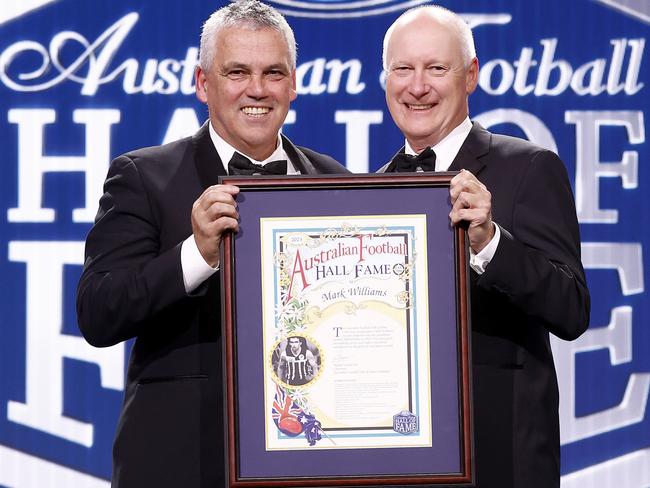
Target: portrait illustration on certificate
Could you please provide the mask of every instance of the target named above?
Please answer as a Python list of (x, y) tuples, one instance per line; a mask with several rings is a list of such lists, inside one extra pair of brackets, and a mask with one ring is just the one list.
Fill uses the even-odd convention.
[(394, 215), (261, 218), (262, 306), (265, 436), (267, 450), (349, 449), (362, 448), (430, 447), (435, 430), (432, 426), (429, 344), (429, 314), (436, 312), (428, 309), (428, 285), (426, 215)]

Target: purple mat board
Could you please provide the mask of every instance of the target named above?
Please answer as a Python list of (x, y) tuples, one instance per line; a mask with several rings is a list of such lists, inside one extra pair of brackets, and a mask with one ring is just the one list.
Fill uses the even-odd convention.
[[(235, 325), (236, 347), (236, 370), (238, 413), (238, 462), (240, 478), (275, 478), (292, 477), (436, 474), (461, 472), (461, 422), (458, 403), (459, 380), (457, 372), (457, 309), (455, 283), (455, 260), (453, 231), (449, 223), (450, 204), (447, 187), (397, 188), (379, 190), (370, 188), (346, 189), (299, 189), (287, 191), (245, 191), (237, 197), (240, 215), (240, 231), (235, 239), (235, 304), (237, 313)], [(346, 449), (290, 451), (266, 451), (264, 439), (264, 392), (260, 260), (259, 218), (352, 215), (417, 214), (427, 213), (431, 375), (433, 445), (429, 448)], [(237, 280), (237, 276), (246, 276), (247, 280)]]

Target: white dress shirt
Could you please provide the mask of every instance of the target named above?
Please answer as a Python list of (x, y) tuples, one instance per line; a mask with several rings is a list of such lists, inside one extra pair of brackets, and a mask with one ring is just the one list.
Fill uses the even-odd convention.
[[(188, 294), (195, 290), (199, 285), (217, 271), (219, 267), (212, 267), (206, 262), (198, 249), (193, 235), (190, 235), (183, 243), (181, 247), (181, 262), (185, 289)], [(269, 162), (279, 160), (287, 160), (287, 175), (300, 174), (293, 165), (287, 155), (282, 145), (282, 140), (278, 133), (277, 145), (275, 151), (267, 158), (263, 161), (258, 161), (251, 157), (238, 151), (222, 138), (217, 133), (213, 128), (211, 123), (209, 123), (209, 132), (212, 141), (227, 174), (228, 172), (228, 165), (234, 153), (239, 152), (251, 160), (253, 163), (263, 165)]]
[[(447, 136), (432, 148), (436, 155), (436, 171), (447, 171), (458, 153), (462, 145), (471, 131), (472, 123), (467, 116), (460, 125), (450, 132)], [(501, 234), (499, 226), (493, 223), (495, 232), (494, 236), (487, 246), (478, 253), (474, 253), (470, 247), (470, 265), (478, 274), (482, 274), (486, 270), (489, 263), (495, 254), (500, 238)], [(412, 148), (407, 140), (405, 143), (405, 153), (412, 155), (418, 154)]]
[(287, 160), (287, 174), (290, 175), (299, 174), (291, 162), (283, 148), (280, 133), (278, 137), (275, 150), (269, 157), (262, 161), (259, 161), (237, 150), (217, 134), (217, 133), (209, 122), (209, 130), (210, 136), (227, 174), (228, 172), (228, 165), (234, 153), (238, 152), (250, 159), (253, 164), (264, 165), (269, 162), (279, 160)]

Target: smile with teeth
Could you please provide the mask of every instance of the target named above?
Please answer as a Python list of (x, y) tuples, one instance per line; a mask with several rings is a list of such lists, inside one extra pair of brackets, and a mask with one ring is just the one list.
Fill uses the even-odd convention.
[(246, 115), (257, 116), (261, 116), (266, 114), (270, 112), (270, 108), (266, 107), (258, 107), (246, 106), (248, 107), (244, 107), (241, 109)]
[(427, 110), (433, 107), (433, 104), (406, 104), (406, 105), (408, 109), (418, 111), (423, 110)]

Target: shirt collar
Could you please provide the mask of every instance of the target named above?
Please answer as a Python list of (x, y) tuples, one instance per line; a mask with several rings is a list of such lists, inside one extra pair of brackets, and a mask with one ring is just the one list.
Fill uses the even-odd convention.
[[(472, 128), (472, 124), (468, 116), (461, 123), (436, 145), (432, 147), (436, 155), (436, 171), (447, 171), (451, 165)], [(405, 143), (405, 153), (412, 155), (418, 154), (412, 148), (407, 140)]]
[(283, 147), (281, 138), (279, 133), (277, 139), (276, 148), (272, 154), (263, 161), (259, 161), (237, 150), (222, 138), (214, 129), (210, 121), (209, 124), (209, 131), (211, 139), (227, 174), (228, 172), (228, 165), (234, 153), (238, 152), (246, 157), (256, 164), (264, 165), (270, 161), (283, 160), (287, 160), (287, 174), (296, 174), (298, 173), (293, 166), (286, 153)]

